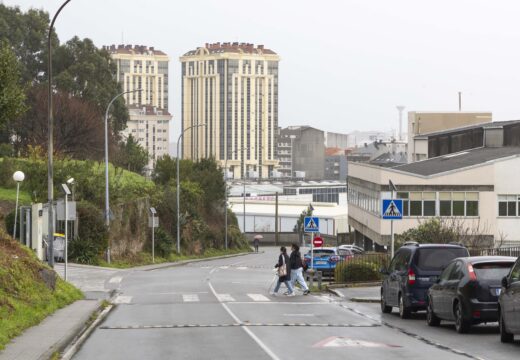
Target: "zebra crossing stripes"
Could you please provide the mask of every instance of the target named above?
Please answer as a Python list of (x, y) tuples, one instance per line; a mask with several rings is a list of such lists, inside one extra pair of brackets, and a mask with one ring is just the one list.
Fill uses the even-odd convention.
[(261, 302), (267, 302), (271, 300), (265, 296), (261, 294), (248, 294), (246, 295), (254, 301)]
[(220, 302), (233, 302), (236, 300), (229, 294), (217, 294), (217, 297)]
[(184, 302), (199, 302), (200, 300), (198, 295), (196, 294), (183, 294), (182, 297)]

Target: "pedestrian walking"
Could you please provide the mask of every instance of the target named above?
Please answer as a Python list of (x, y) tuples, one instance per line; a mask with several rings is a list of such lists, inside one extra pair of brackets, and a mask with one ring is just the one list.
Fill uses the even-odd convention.
[(275, 266), (277, 269), (278, 280), (276, 285), (271, 295), (276, 295), (282, 283), (284, 283), (287, 288), (285, 295), (290, 296), (294, 296), (294, 292), (293, 288), (291, 284), (291, 270), (289, 262), (289, 256), (287, 255), (287, 251), (285, 247), (280, 247), (280, 253), (277, 264)]
[(258, 253), (259, 249), (258, 251), (259, 247), (260, 239), (264, 238), (263, 237), (262, 235), (256, 235), (253, 240), (253, 245), (256, 253)]
[(303, 295), (309, 295), (310, 291), (307, 285), (303, 276), (303, 261), (299, 250), (299, 246), (293, 243), (291, 246), (290, 262), (291, 274), (291, 284), (294, 290), (296, 282), (298, 282), (303, 290)]

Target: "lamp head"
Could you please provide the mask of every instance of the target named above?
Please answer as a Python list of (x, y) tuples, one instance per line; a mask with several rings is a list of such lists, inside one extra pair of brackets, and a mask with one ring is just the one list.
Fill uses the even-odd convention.
[(24, 181), (25, 178), (25, 174), (21, 171), (16, 171), (13, 175), (13, 180), (17, 182), (21, 182)]
[(67, 184), (71, 185), (75, 183), (75, 179), (72, 177), (70, 178), (66, 181), (67, 183)]

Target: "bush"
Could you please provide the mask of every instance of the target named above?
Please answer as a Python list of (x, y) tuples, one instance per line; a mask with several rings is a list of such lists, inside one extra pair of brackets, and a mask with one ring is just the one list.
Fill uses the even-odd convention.
[(69, 258), (78, 262), (90, 264), (96, 264), (99, 258), (107, 248), (108, 244), (108, 232), (103, 220), (102, 212), (90, 203), (83, 201), (78, 203), (77, 208), (79, 221), (78, 226), (78, 238), (70, 242), (70, 253)]
[[(12, 233), (14, 225), (15, 211), (13, 210), (6, 215), (4, 220), (7, 233), (11, 235), (12, 235)], [(19, 226), (18, 224), (17, 226), (16, 233), (16, 237), (19, 238), (20, 231)]]
[(155, 230), (155, 254), (161, 257), (166, 258), (173, 252), (174, 240), (165, 230), (160, 227)]
[(357, 256), (351, 259), (338, 264), (335, 270), (335, 282), (356, 282), (379, 281), (383, 280), (383, 276), (380, 272), (381, 267), (387, 267), (389, 262), (389, 255), (381, 253), (377, 253), (375, 254), (368, 254)]

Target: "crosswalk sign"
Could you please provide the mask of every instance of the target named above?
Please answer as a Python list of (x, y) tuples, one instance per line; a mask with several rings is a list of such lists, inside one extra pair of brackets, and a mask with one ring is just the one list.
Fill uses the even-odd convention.
[(392, 220), (398, 220), (402, 219), (403, 215), (403, 203), (402, 199), (382, 199), (382, 218)]
[(307, 232), (315, 232), (315, 233), (319, 232), (319, 218), (317, 217), (312, 217), (308, 216), (304, 218), (304, 231)]

